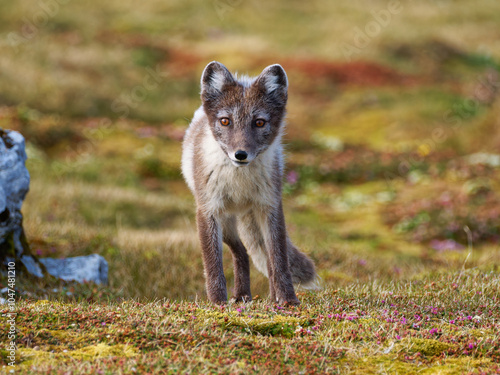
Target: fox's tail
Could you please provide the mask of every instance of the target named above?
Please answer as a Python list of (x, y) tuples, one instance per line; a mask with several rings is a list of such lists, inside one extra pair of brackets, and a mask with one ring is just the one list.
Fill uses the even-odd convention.
[(295, 246), (288, 237), (287, 240), (288, 258), (293, 284), (305, 289), (320, 289), (320, 279), (316, 272), (314, 264), (310, 258), (295, 247)]

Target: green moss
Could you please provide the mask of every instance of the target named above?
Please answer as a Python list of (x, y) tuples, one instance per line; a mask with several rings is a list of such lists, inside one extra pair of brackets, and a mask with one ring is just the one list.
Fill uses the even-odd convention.
[(461, 374), (473, 372), (475, 369), (485, 370), (494, 365), (491, 359), (475, 359), (468, 357), (462, 357), (460, 358), (448, 358), (441, 364), (433, 366), (429, 368), (422, 372), (424, 374), (450, 375), (455, 374)]
[(352, 370), (347, 372), (361, 375), (370, 374), (388, 373), (399, 374), (432, 374), (447, 375), (468, 373), (476, 369), (487, 369), (494, 363), (489, 359), (472, 359), (468, 357), (456, 358), (447, 358), (443, 361), (427, 365), (420, 363), (419, 364), (404, 362), (397, 359), (395, 355), (383, 355), (379, 356), (366, 356), (361, 359), (353, 361), (349, 358), (342, 360), (343, 367)]
[(99, 344), (82, 348), (74, 351), (68, 352), (68, 356), (78, 359), (85, 360), (89, 360), (97, 358), (116, 356), (119, 357), (131, 357), (136, 355), (138, 351), (134, 347), (127, 345), (120, 344), (116, 345), (110, 346), (104, 343), (99, 343)]
[(43, 307), (49, 307), (53, 309), (56, 308), (70, 307), (72, 305), (65, 303), (63, 303), (56, 301), (43, 300), (39, 300), (35, 302), (35, 305)]
[(415, 353), (419, 352), (427, 356), (435, 356), (440, 354), (444, 352), (453, 347), (453, 345), (441, 342), (436, 340), (430, 339), (421, 339), (415, 338), (411, 339), (411, 343), (410, 350)]
[(394, 355), (384, 355), (380, 356), (366, 356), (353, 362), (349, 357), (342, 361), (343, 367), (350, 369), (349, 373), (355, 373), (360, 375), (369, 374), (375, 374), (388, 372), (396, 374), (410, 374), (417, 367), (404, 362), (397, 361)]
[(138, 350), (132, 346), (120, 344), (111, 346), (104, 343), (100, 343), (84, 347), (80, 349), (67, 351), (55, 352), (55, 353), (43, 350), (37, 350), (30, 348), (25, 348), (19, 349), (22, 361), (21, 366), (29, 366), (54, 360), (61, 361), (66, 361), (71, 359), (88, 361), (108, 357), (132, 357), (138, 354)]
[(88, 332), (84, 332), (77, 330), (68, 329), (64, 330), (56, 330), (43, 329), (36, 331), (35, 335), (40, 346), (43, 350), (48, 351), (54, 350), (59, 351), (67, 349), (73, 350), (84, 346), (93, 340), (97, 340), (98, 338), (96, 333)]
[(218, 312), (199, 309), (197, 311), (197, 316), (216, 320), (224, 329), (229, 329), (233, 327), (241, 327), (244, 331), (255, 334), (276, 336), (293, 337), (297, 329), (311, 325), (311, 320), (304, 318), (288, 317), (280, 315), (275, 315), (270, 317), (262, 314), (253, 314), (251, 316), (240, 316), (235, 312)]

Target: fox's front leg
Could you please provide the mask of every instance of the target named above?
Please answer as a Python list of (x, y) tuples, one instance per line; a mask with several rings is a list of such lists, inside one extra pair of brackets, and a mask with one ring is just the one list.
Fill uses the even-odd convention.
[(284, 215), (281, 203), (278, 207), (273, 207), (266, 217), (267, 226), (268, 230), (264, 230), (266, 246), (268, 250), (268, 272), (270, 287), (270, 294), (272, 301), (282, 304), (298, 305), (300, 303), (296, 296), (292, 282), (291, 272), (289, 268), (287, 248), (287, 236)]
[(227, 296), (226, 281), (223, 270), (222, 253), (222, 232), (220, 224), (216, 217), (198, 208), (197, 215), (197, 223), (201, 246), (203, 260), (206, 280), (206, 289), (209, 300), (213, 303), (218, 304), (223, 304), (227, 302)]
[(234, 284), (234, 294), (233, 298), (235, 302), (246, 301), (250, 301), (252, 300), (250, 288), (250, 269), (249, 258), (245, 247), (239, 237), (236, 224), (236, 218), (233, 216), (228, 217), (223, 223), (223, 242), (227, 244), (231, 251), (233, 260), (235, 281)]

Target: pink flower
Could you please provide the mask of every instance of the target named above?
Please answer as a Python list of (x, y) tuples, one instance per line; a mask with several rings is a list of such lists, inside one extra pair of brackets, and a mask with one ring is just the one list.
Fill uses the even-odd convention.
[(465, 247), (462, 245), (453, 240), (449, 239), (445, 240), (432, 240), (430, 244), (432, 248), (438, 251), (444, 251), (448, 250), (452, 251), (463, 250)]
[(293, 185), (297, 183), (298, 179), (298, 174), (297, 172), (292, 170), (287, 174), (286, 179), (287, 183), (288, 183), (291, 185)]

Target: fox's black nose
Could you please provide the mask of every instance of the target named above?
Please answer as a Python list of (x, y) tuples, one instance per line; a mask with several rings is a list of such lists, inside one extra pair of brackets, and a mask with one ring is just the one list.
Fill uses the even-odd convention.
[(239, 150), (235, 152), (235, 155), (236, 159), (241, 160), (239, 161), (244, 160), (247, 158), (248, 155), (247, 152), (240, 150)]

